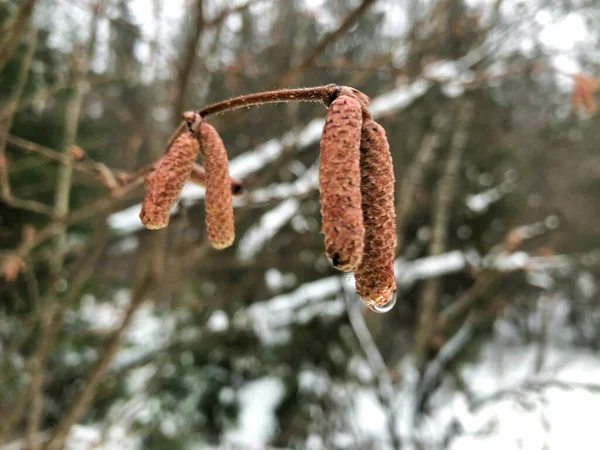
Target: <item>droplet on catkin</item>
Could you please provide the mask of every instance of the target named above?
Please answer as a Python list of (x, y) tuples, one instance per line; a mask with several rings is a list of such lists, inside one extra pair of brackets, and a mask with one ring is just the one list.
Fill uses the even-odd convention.
[(357, 293), (370, 308), (377, 312), (387, 312), (393, 307), (395, 300), (396, 283), (394, 273), (394, 260), (397, 240), (396, 231), (396, 219), (394, 201), (394, 186), (395, 182), (391, 156), (385, 130), (377, 123), (371, 120), (366, 120), (362, 128), (360, 153), (362, 207), (365, 231), (365, 240), (362, 260), (355, 273), (355, 277)]
[(329, 107), (320, 143), (320, 157), (319, 180), (322, 226), (327, 254), (336, 268), (348, 272), (358, 267), (362, 257), (364, 238), (363, 213), (361, 208), (360, 167), (360, 142), (362, 119), (361, 105), (357, 100), (348, 96), (339, 96)]
[(202, 122), (200, 127), (202, 151), (206, 173), (206, 195), (205, 204), (207, 233), (212, 246), (218, 249), (223, 249), (233, 244), (235, 237), (232, 195), (232, 185), (230, 177), (227, 154), (223, 143), (216, 129), (206, 122)]
[(190, 129), (181, 134), (173, 143), (166, 154), (155, 166), (153, 171), (149, 172), (145, 179), (146, 194), (140, 214), (140, 219), (147, 229), (158, 229), (166, 227), (169, 222), (169, 212), (178, 200), (185, 183), (189, 178), (191, 171), (200, 149), (196, 135), (192, 130), (192, 126), (197, 124), (198, 116), (194, 116), (188, 123)]
[(397, 297), (396, 296), (396, 291), (394, 291), (385, 303), (380, 304), (370, 303), (366, 303), (369, 308), (373, 311), (379, 313), (386, 313), (390, 311), (395, 306)]

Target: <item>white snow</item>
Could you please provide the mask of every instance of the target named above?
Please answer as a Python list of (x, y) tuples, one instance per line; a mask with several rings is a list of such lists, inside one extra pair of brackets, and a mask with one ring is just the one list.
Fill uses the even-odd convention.
[(275, 415), (275, 409), (282, 400), (285, 393), (285, 387), (281, 379), (267, 376), (244, 384), (237, 394), (239, 409), (238, 424), (236, 428), (226, 432), (225, 441), (233, 445), (242, 446), (248, 450), (263, 449), (277, 430), (277, 421)]
[(286, 225), (289, 221), (297, 212), (300, 206), (300, 201), (292, 198), (282, 202), (277, 206), (263, 215), (257, 223), (250, 228), (240, 241), (238, 248), (238, 255), (240, 260), (244, 261), (251, 260), (257, 253), (261, 251), (265, 244), (277, 234), (282, 227)]
[(207, 329), (212, 332), (219, 333), (227, 331), (229, 327), (229, 319), (227, 315), (224, 311), (219, 309), (214, 311), (209, 318), (206, 325)]

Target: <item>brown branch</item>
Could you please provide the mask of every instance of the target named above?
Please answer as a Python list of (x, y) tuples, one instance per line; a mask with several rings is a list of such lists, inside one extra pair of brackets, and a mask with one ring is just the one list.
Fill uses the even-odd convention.
[[(98, 0), (90, 24), (90, 36), (87, 43), (85, 56), (82, 61), (75, 61), (75, 88), (67, 103), (65, 118), (65, 127), (63, 141), (64, 150), (69, 163), (59, 167), (54, 209), (58, 216), (68, 213), (72, 182), (73, 162), (74, 156), (71, 149), (75, 143), (85, 91), (85, 82), (96, 44), (97, 31), (100, 12), (104, 4), (104, 0)], [(43, 411), (43, 379), (45, 363), (50, 350), (50, 346), (62, 324), (62, 317), (56, 317), (57, 309), (56, 304), (50, 304), (47, 311), (48, 317), (44, 316), (42, 324), (41, 340), (36, 351), (36, 356), (34, 360), (36, 367), (33, 373), (31, 385), (31, 410), (28, 415), (27, 430), (28, 441), (30, 448), (37, 450), (41, 447), (36, 439)], [(54, 276), (59, 275), (63, 267), (66, 248), (66, 227), (61, 227), (56, 240), (56, 248), (51, 264), (51, 271)], [(52, 297), (49, 302), (56, 301)], [(48, 327), (44, 326), (48, 320)]]
[[(0, 139), (4, 137), (6, 142), (27, 152), (37, 153), (47, 158), (58, 162), (63, 165), (69, 165), (70, 161), (69, 157), (65, 154), (36, 143), (13, 135), (8, 133), (4, 133), (0, 132)], [(73, 169), (92, 176), (96, 179), (98, 176), (98, 170), (91, 164), (86, 164), (77, 162), (73, 162), (72, 165)]]
[[(439, 182), (433, 207), (434, 208), (432, 238), (429, 250), (430, 256), (439, 255), (445, 251), (447, 244), (447, 231), (451, 207), (458, 180), (458, 171), (467, 139), (468, 126), (472, 115), (472, 104), (466, 99), (460, 106), (457, 119), (456, 130), (453, 136), (447, 160), (442, 178)], [(424, 285), (419, 305), (419, 323), (416, 333), (413, 352), (417, 368), (421, 369), (425, 363), (430, 333), (434, 325), (434, 318), (440, 283), (440, 277), (435, 277), (427, 280)]]
[[(49, 87), (20, 101), (16, 109), (18, 111), (26, 108), (42, 100), (67, 87), (65, 80), (61, 80)], [(4, 119), (12, 113), (7, 107), (0, 109), (0, 121)]]
[[(52, 96), (63, 89), (73, 88), (74, 86), (70, 84), (64, 79), (60, 79), (53, 84), (43, 89), (20, 100), (15, 112), (23, 110)], [(117, 81), (121, 78), (118, 77), (106, 76), (99, 76), (87, 81), (90, 86)], [(5, 107), (4, 109), (0, 109), (0, 121), (7, 117), (8, 113)]]
[[(70, 163), (59, 167), (55, 197), (55, 211), (58, 216), (64, 215), (69, 211), (70, 197), (72, 182), (72, 164), (74, 157), (70, 150), (75, 143), (79, 125), (80, 115), (86, 88), (86, 78), (89, 70), (89, 66), (95, 51), (99, 17), (104, 6), (105, 0), (98, 0), (95, 5), (89, 26), (89, 36), (83, 58), (79, 61), (74, 62), (74, 80), (75, 88), (67, 103), (65, 117), (65, 126), (63, 140), (63, 149)], [(58, 274), (62, 268), (64, 252), (66, 245), (66, 228), (59, 231), (57, 236), (55, 257), (51, 265), (51, 269), (54, 274)]]
[(296, 102), (321, 102), (327, 105), (333, 100), (340, 87), (334, 84), (308, 88), (284, 89), (264, 92), (246, 95), (227, 100), (210, 105), (197, 112), (203, 117), (219, 114), (241, 108), (266, 104), (271, 103)]
[(118, 352), (121, 338), (125, 331), (128, 327), (135, 313), (142, 304), (146, 294), (146, 289), (142, 289), (135, 294), (128, 309), (125, 314), (120, 326), (106, 344), (99, 358), (91, 369), (85, 382), (82, 389), (78, 393), (72, 401), (69, 408), (62, 417), (56, 427), (53, 431), (49, 440), (44, 447), (45, 450), (59, 450), (63, 449), (69, 432), (71, 428), (85, 413), (94, 397), (95, 392), (98, 385), (101, 381), (110, 363)]
[(492, 271), (487, 271), (480, 274), (473, 285), (466, 291), (458, 297), (458, 299), (443, 309), (438, 315), (436, 319), (435, 328), (442, 329), (462, 316), (494, 283), (500, 277), (500, 273)]
[(47, 306), (42, 314), (38, 347), (30, 361), (31, 368), (31, 378), (29, 387), (30, 411), (28, 411), (28, 417), (26, 433), (28, 445), (31, 450), (39, 450), (40, 446), (37, 437), (43, 406), (43, 386), (46, 362), (54, 337), (53, 328), (52, 324), (56, 310), (57, 305), (52, 303)]
[[(39, 214), (48, 216), (53, 217), (55, 216), (55, 212), (54, 208), (39, 202), (32, 200), (17, 198), (9, 194), (8, 196), (3, 192), (1, 196), (4, 203), (9, 206), (15, 208), (25, 210)], [(3, 182), (3, 189), (5, 186)]]
[(194, 21), (193, 33), (186, 42), (186, 46), (182, 57), (183, 65), (178, 72), (178, 85), (179, 89), (177, 97), (173, 104), (174, 118), (184, 111), (184, 104), (187, 97), (187, 93), (190, 77), (193, 71), (193, 68), (196, 61), (197, 48), (204, 29), (204, 0), (196, 0), (196, 4), (194, 12), (195, 16)]
[(5, 117), (0, 125), (0, 199), (9, 206), (26, 210), (45, 215), (54, 216), (54, 209), (37, 201), (16, 198), (12, 195), (8, 173), (8, 161), (5, 155), (5, 151), (8, 140), (7, 136), (12, 126), (14, 114), (17, 109), (22, 92), (28, 79), (29, 71), (37, 45), (37, 32), (34, 30), (30, 30), (30, 40), (28, 44), (28, 49), (22, 60), (13, 91), (4, 110), (5, 112)]
[(7, 63), (17, 47), (21, 33), (26, 29), (34, 8), (35, 4), (37, 0), (24, 0), (19, 9), (15, 12), (14, 16), (10, 18), (8, 23), (2, 27), (3, 38), (0, 42), (0, 70), (2, 70)]
[[(118, 200), (122, 200), (141, 184), (146, 173), (153, 168), (157, 161), (152, 161), (129, 175), (125, 175), (122, 180), (125, 184), (115, 189), (107, 196), (98, 199), (70, 214), (64, 214), (59, 216), (51, 223), (39, 230), (31, 244), (18, 250), (16, 254), (23, 257), (33, 248), (43, 242), (61, 233), (62, 227), (88, 219), (99, 213), (107, 211), (114, 207)], [(322, 102), (328, 104), (337, 96), (341, 88), (333, 83), (329, 85), (310, 88), (289, 89), (255, 94), (247, 96), (243, 96), (208, 106), (199, 112), (205, 116), (220, 113), (247, 106), (275, 102), (298, 101)], [(172, 135), (171, 141), (176, 138), (177, 132)]]
[(30, 40), (28, 45), (28, 49), (21, 62), (13, 90), (5, 108), (7, 113), (6, 118), (0, 124), (0, 153), (0, 192), (3, 198), (8, 199), (11, 197), (7, 163), (5, 152), (7, 142), (3, 134), (9, 132), (12, 127), (14, 114), (23, 90), (29, 75), (29, 71), (37, 45), (37, 33), (33, 29), (30, 34)]
[(419, 149), (401, 182), (398, 194), (398, 199), (396, 205), (396, 223), (398, 234), (397, 255), (403, 251), (404, 243), (404, 229), (406, 221), (413, 208), (415, 199), (415, 191), (417, 186), (422, 184), (425, 176), (425, 173), (431, 165), (435, 158), (435, 153), (439, 149), (441, 142), (441, 135), (445, 133), (450, 123), (448, 116), (447, 111), (443, 110), (434, 115), (432, 122), (432, 128), (425, 133), (421, 141)]
[(131, 322), (135, 313), (143, 303), (146, 297), (159, 285), (164, 272), (157, 272), (156, 268), (164, 264), (159, 260), (162, 256), (162, 241), (154, 239), (154, 233), (150, 238), (149, 245), (140, 246), (137, 271), (131, 296), (131, 302), (125, 314), (119, 327), (106, 343), (100, 356), (89, 372), (83, 386), (73, 399), (69, 408), (64, 414), (52, 432), (43, 450), (59, 450), (63, 448), (71, 428), (88, 410), (93, 400), (98, 386), (102, 380), (110, 364), (118, 352), (121, 338)]
[(278, 78), (272, 85), (280, 87), (292, 84), (297, 77), (305, 70), (310, 67), (325, 50), (327, 47), (338, 39), (353, 25), (374, 2), (376, 0), (362, 0), (361, 4), (346, 17), (335, 30), (325, 35), (317, 45), (313, 49), (310, 54), (305, 57), (302, 61), (292, 68), (286, 73)]

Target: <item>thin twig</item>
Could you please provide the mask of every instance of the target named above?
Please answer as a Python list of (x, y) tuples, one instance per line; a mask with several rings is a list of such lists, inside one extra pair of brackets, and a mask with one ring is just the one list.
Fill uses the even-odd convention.
[[(86, 87), (86, 79), (91, 61), (94, 56), (99, 18), (104, 5), (104, 0), (98, 0), (95, 5), (89, 26), (90, 32), (84, 55), (81, 61), (75, 63), (74, 83), (75, 87), (73, 92), (67, 103), (65, 118), (65, 127), (63, 139), (63, 149), (70, 163), (59, 167), (55, 197), (55, 207), (56, 213), (59, 217), (65, 215), (69, 210), (70, 196), (72, 184), (72, 162), (74, 158), (70, 150), (76, 141), (81, 110)], [(66, 243), (66, 228), (62, 228), (57, 235), (56, 244), (57, 249), (51, 270), (56, 274), (61, 271)]]
[(20, 7), (10, 19), (6, 25), (2, 27), (2, 32), (3, 36), (0, 42), (0, 69), (1, 71), (10, 59), (16, 49), (22, 32), (28, 28), (26, 25), (29, 21), (33, 11), (33, 9), (37, 0), (24, 0)]
[(173, 103), (174, 117), (183, 112), (190, 77), (193, 71), (194, 65), (196, 61), (196, 55), (200, 40), (203, 33), (205, 23), (204, 18), (204, 0), (195, 0), (195, 7), (193, 13), (195, 15), (194, 22), (193, 33), (186, 42), (184, 52), (182, 56), (182, 66), (177, 75), (179, 89), (177, 97)]
[(474, 284), (455, 301), (442, 310), (438, 315), (436, 321), (436, 328), (444, 328), (448, 324), (453, 322), (466, 312), (468, 308), (474, 304), (494, 283), (501, 275), (501, 273), (490, 271), (485, 271), (478, 276)]
[[(98, 0), (90, 24), (90, 36), (88, 40), (83, 61), (76, 63), (75, 72), (75, 90), (67, 103), (63, 146), (70, 164), (59, 166), (54, 209), (58, 216), (64, 215), (69, 211), (72, 182), (72, 161), (74, 157), (70, 150), (75, 143), (85, 91), (85, 81), (94, 53), (100, 12), (104, 4), (104, 0)], [(56, 318), (57, 309), (56, 299), (51, 299), (48, 307), (48, 329), (42, 327), (41, 341), (36, 352), (36, 367), (31, 385), (31, 410), (28, 415), (27, 435), (30, 447), (34, 450), (38, 450), (41, 446), (35, 438), (38, 432), (43, 410), (43, 379), (44, 369), (50, 349), (50, 345), (62, 323), (62, 318)], [(54, 276), (58, 276), (63, 268), (66, 245), (66, 227), (62, 227), (57, 235), (56, 247), (51, 264), (51, 270)]]
[(121, 338), (131, 322), (135, 314), (145, 299), (159, 284), (161, 274), (156, 273), (156, 267), (163, 264), (156, 260), (161, 257), (151, 245), (139, 250), (140, 256), (130, 304), (119, 327), (105, 345), (99, 358), (90, 370), (82, 388), (73, 399), (69, 408), (64, 414), (52, 432), (44, 450), (59, 450), (63, 448), (71, 428), (88, 410), (98, 387), (107, 370), (109, 365), (118, 352)]
[(198, 111), (202, 117), (219, 114), (241, 108), (272, 103), (295, 102), (319, 102), (328, 105), (339, 90), (339, 86), (332, 84), (328, 85), (308, 88), (284, 89), (264, 92), (242, 96), (216, 103), (208, 106)]
[[(434, 205), (433, 230), (429, 251), (430, 257), (441, 254), (446, 250), (447, 240), (447, 230), (452, 201), (458, 180), (458, 171), (467, 139), (468, 127), (472, 114), (472, 105), (470, 101), (466, 100), (461, 104), (457, 119), (456, 130), (453, 136), (447, 161), (442, 178), (438, 184)], [(440, 283), (440, 277), (435, 277), (425, 281), (419, 305), (419, 324), (417, 329), (413, 351), (417, 368), (422, 369), (425, 362), (429, 336), (434, 324), (434, 317)]]
[(39, 154), (47, 158), (58, 162), (63, 165), (67, 165), (72, 164), (73, 169), (94, 177), (98, 177), (98, 171), (94, 168), (93, 164), (90, 164), (75, 162), (70, 163), (70, 158), (65, 154), (28, 140), (6, 133), (0, 134), (0, 138), (5, 137), (7, 142), (23, 150)]
[(417, 186), (423, 183), (425, 173), (435, 158), (435, 153), (441, 144), (441, 135), (445, 132), (448, 127), (450, 122), (446, 110), (443, 109), (435, 114), (432, 120), (432, 128), (423, 135), (419, 149), (416, 154), (401, 182), (396, 205), (396, 220), (398, 235), (397, 253), (399, 254), (403, 251), (404, 243), (404, 229), (407, 219), (413, 208), (415, 200), (415, 191)]
[(377, 381), (378, 394), (380, 402), (385, 406), (387, 413), (387, 426), (394, 449), (401, 450), (401, 444), (396, 432), (395, 421), (394, 389), (392, 379), (390, 375), (389, 370), (377, 346), (361, 313), (359, 304), (345, 290), (342, 285), (342, 290), (344, 297), (349, 321), (356, 337), (371, 368), (372, 373)]
[(72, 401), (70, 406), (60, 420), (57, 426), (53, 431), (49, 440), (44, 447), (45, 450), (59, 450), (63, 449), (69, 432), (72, 426), (84, 415), (93, 399), (96, 389), (103, 377), (110, 363), (118, 352), (122, 335), (128, 327), (136, 312), (142, 304), (147, 292), (141, 289), (133, 299), (122, 321), (120, 326), (107, 343), (104, 348), (99, 358), (91, 369), (85, 382), (82, 389), (78, 393)]
[(40, 327), (38, 347), (30, 361), (31, 368), (31, 378), (29, 388), (30, 409), (28, 417), (26, 433), (28, 446), (31, 450), (38, 450), (40, 446), (37, 438), (39, 425), (43, 408), (43, 398), (44, 394), (43, 387), (46, 361), (53, 341), (52, 324), (57, 307), (56, 303), (49, 303), (43, 312)]
[(432, 391), (439, 380), (440, 380), (444, 370), (447, 366), (465, 347), (470, 342), (475, 330), (475, 323), (472, 317), (468, 317), (457, 331), (442, 347), (432, 361), (428, 362), (417, 391), (415, 404), (417, 408), (422, 405), (426, 398)]
[(37, 31), (33, 29), (30, 32), (30, 37), (27, 51), (23, 57), (11, 96), (5, 108), (6, 116), (0, 123), (0, 198), (7, 204), (13, 207), (25, 209), (39, 213), (52, 215), (53, 209), (35, 201), (19, 199), (13, 197), (11, 191), (8, 173), (8, 161), (6, 157), (5, 152), (7, 142), (6, 135), (12, 127), (14, 115), (21, 96), (29, 75), (29, 71), (37, 45)]
[(273, 85), (280, 87), (292, 84), (297, 77), (305, 70), (311, 66), (325, 50), (326, 48), (342, 36), (356, 21), (362, 17), (364, 12), (373, 4), (375, 0), (363, 0), (360, 5), (347, 16), (336, 29), (324, 36), (321, 40), (305, 58), (286, 73), (278, 78), (278, 79)]

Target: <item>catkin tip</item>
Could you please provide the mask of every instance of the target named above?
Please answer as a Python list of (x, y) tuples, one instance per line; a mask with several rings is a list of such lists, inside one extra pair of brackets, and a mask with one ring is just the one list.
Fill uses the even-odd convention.
[(140, 214), (140, 218), (145, 227), (152, 230), (163, 228), (168, 225), (170, 211), (177, 201), (185, 183), (188, 180), (199, 151), (199, 143), (191, 132), (184, 132), (174, 142), (166, 154), (155, 166), (155, 170), (148, 173), (145, 180), (146, 194)]

